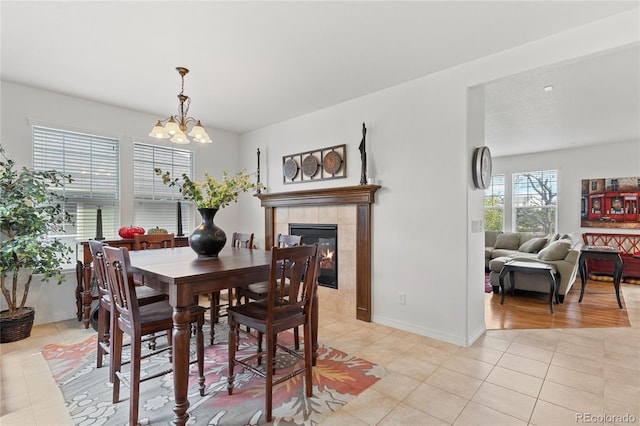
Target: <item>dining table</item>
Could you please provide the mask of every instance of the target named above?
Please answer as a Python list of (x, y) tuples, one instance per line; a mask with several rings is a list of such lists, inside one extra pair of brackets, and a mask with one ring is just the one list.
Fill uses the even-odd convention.
[[(152, 250), (130, 251), (129, 254), (133, 273), (141, 276), (144, 284), (161, 291), (166, 294), (173, 309), (173, 340), (172, 355), (174, 390), (174, 417), (172, 424), (185, 425), (189, 419), (188, 382), (190, 350), (190, 318), (189, 307), (193, 302), (195, 296), (268, 280), (271, 266), (271, 251), (238, 247), (226, 247), (215, 257), (200, 257), (189, 247), (177, 247)], [(318, 302), (317, 298), (313, 301), (312, 319), (313, 364), (317, 358)]]

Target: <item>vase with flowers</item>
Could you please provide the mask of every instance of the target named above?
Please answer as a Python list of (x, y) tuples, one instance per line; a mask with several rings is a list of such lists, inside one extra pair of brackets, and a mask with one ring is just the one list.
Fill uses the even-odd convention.
[(195, 204), (202, 218), (202, 223), (189, 235), (189, 246), (202, 258), (216, 257), (226, 243), (226, 233), (214, 223), (214, 218), (218, 210), (236, 202), (240, 194), (258, 188), (258, 186), (250, 181), (251, 176), (243, 170), (238, 172), (234, 175), (229, 175), (228, 170), (223, 170), (223, 177), (219, 180), (205, 172), (205, 181), (200, 182), (192, 180), (188, 175), (184, 174), (180, 177), (172, 177), (170, 172), (155, 168), (154, 173), (161, 177), (164, 184), (170, 186), (177, 186), (183, 198)]

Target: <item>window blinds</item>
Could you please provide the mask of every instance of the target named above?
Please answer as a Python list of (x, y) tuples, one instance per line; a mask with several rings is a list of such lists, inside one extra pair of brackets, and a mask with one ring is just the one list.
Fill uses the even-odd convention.
[(159, 167), (163, 172), (170, 171), (172, 178), (178, 178), (185, 174), (191, 178), (193, 177), (193, 155), (192, 151), (138, 143), (134, 143), (134, 196), (135, 200), (134, 213), (135, 225), (144, 227), (146, 229), (157, 227), (166, 229), (170, 233), (177, 233), (177, 202), (181, 201), (182, 220), (183, 230), (189, 232), (195, 227), (193, 218), (194, 212), (192, 203), (184, 202), (177, 186), (171, 187), (162, 183), (161, 177), (155, 174), (154, 169)]
[(49, 170), (54, 169), (64, 174), (71, 175), (73, 181), (65, 184), (61, 191), (62, 195), (67, 198), (64, 209), (71, 214), (74, 223), (66, 225), (64, 234), (60, 236), (71, 243), (77, 240), (87, 240), (96, 237), (97, 210), (99, 206), (102, 211), (103, 234), (105, 238), (114, 238), (117, 234), (118, 223), (119, 177), (119, 141), (115, 139), (37, 126), (32, 126), (33, 146), (33, 168), (39, 170)]

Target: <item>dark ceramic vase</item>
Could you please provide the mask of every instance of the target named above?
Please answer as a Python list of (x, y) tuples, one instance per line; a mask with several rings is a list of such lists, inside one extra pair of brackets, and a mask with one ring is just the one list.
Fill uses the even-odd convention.
[(202, 218), (202, 222), (192, 233), (189, 237), (189, 245), (198, 255), (198, 257), (205, 258), (217, 257), (219, 253), (226, 244), (226, 234), (222, 229), (215, 225), (213, 221), (218, 209), (212, 208), (199, 208), (198, 210)]

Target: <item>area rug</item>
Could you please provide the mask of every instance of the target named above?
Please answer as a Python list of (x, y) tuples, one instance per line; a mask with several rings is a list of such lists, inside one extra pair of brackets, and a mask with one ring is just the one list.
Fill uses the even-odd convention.
[[(313, 370), (313, 397), (307, 398), (304, 394), (304, 380), (301, 374), (274, 388), (273, 407), (274, 425), (314, 425), (369, 387), (386, 374), (385, 369), (372, 363), (324, 345), (320, 345), (317, 363)], [(81, 343), (71, 345), (51, 344), (42, 348), (42, 352), (63, 395), (70, 415), (75, 425), (127, 425), (129, 391), (127, 387), (121, 387), (120, 402), (112, 405), (112, 386), (108, 380), (108, 365), (96, 369), (96, 337), (92, 336)], [(192, 365), (188, 392), (190, 421), (188, 425), (256, 425), (265, 423), (264, 410), (265, 379), (237, 368), (234, 392), (230, 397), (227, 392), (227, 329), (225, 324), (216, 327), (216, 341), (214, 346), (205, 345), (205, 396), (201, 397), (198, 392), (196, 366)], [(140, 389), (140, 425), (169, 424), (173, 418), (173, 382), (172, 373), (143, 383)], [(169, 360), (167, 355), (152, 357), (143, 361), (143, 375), (165, 368)], [(244, 337), (240, 339), (240, 351), (250, 351), (248, 339)], [(285, 345), (293, 342), (290, 333), (281, 340)], [(283, 354), (278, 362), (287, 362)]]
[(492, 287), (490, 283), (490, 275), (489, 273), (485, 273), (485, 293), (490, 293), (493, 291)]

